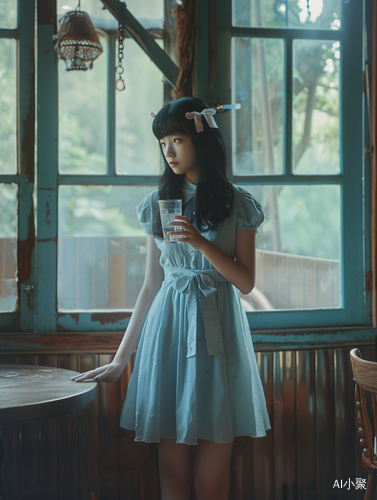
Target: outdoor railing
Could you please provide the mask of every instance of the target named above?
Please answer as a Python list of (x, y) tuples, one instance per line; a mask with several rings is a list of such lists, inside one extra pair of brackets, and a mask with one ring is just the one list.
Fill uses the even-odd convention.
[[(64, 311), (81, 310), (121, 310), (133, 308), (144, 279), (145, 268), (146, 236), (69, 236), (59, 237), (58, 289), (59, 308)], [(321, 308), (340, 307), (340, 279), (339, 260), (322, 259), (261, 250), (257, 250), (256, 255), (257, 278), (254, 290), (249, 295), (241, 295), (244, 310)], [(15, 238), (0, 238), (0, 312), (11, 304), (15, 304), (16, 290), (16, 281)]]

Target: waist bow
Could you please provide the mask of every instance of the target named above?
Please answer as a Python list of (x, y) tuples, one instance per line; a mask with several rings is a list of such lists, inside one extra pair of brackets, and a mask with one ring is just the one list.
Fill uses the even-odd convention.
[[(187, 305), (188, 334), (187, 341), (187, 357), (196, 356), (197, 309), (199, 307), (203, 316), (208, 355), (216, 355), (224, 352), (223, 338), (215, 294), (217, 290), (216, 284), (220, 282), (230, 282), (215, 269), (201, 270), (169, 267), (165, 269), (165, 281), (170, 283), (175, 289), (181, 293), (188, 294)], [(200, 291), (197, 295), (195, 287)], [(199, 304), (196, 297), (199, 296)]]

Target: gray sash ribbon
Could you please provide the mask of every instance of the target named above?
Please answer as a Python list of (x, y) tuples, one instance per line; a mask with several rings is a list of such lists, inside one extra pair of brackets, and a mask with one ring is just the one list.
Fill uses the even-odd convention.
[[(208, 355), (215, 355), (224, 353), (223, 337), (221, 327), (215, 294), (217, 291), (217, 282), (230, 282), (220, 274), (216, 269), (200, 270), (172, 267), (164, 267), (165, 277), (165, 281), (171, 284), (175, 289), (181, 293), (188, 294), (187, 305), (188, 337), (187, 338), (187, 357), (196, 356), (197, 310), (199, 306), (203, 316)], [(195, 287), (200, 291), (197, 295)], [(196, 297), (199, 296), (199, 304)]]

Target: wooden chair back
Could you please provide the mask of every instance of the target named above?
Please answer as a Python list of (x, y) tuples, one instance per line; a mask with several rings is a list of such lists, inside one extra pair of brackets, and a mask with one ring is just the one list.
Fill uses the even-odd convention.
[[(355, 394), (356, 404), (358, 411), (357, 421), (359, 426), (358, 431), (362, 448), (362, 464), (364, 468), (368, 473), (367, 487), (364, 500), (373, 500), (377, 484), (377, 457), (376, 440), (377, 418), (377, 403), (376, 399), (377, 387), (377, 362), (373, 362), (362, 359), (361, 352), (357, 349), (352, 349), (350, 353), (353, 374), (353, 378), (355, 382)], [(369, 418), (365, 396), (366, 391), (371, 393), (374, 425), (373, 429)]]

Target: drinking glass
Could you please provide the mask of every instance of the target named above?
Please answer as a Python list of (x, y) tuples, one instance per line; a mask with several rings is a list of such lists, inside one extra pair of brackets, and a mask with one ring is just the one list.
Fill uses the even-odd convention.
[(167, 233), (170, 231), (177, 231), (181, 230), (181, 226), (169, 226), (167, 222), (173, 221), (176, 215), (182, 215), (182, 199), (169, 199), (167, 200), (159, 200), (160, 212), (162, 228), (165, 243), (177, 243), (177, 238), (181, 237), (178, 235), (168, 235)]

